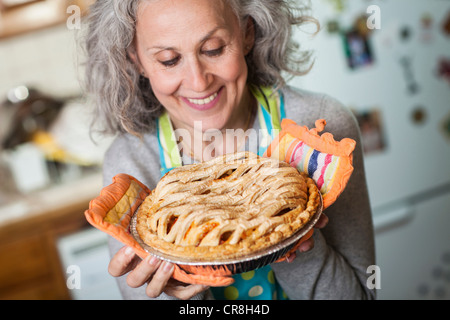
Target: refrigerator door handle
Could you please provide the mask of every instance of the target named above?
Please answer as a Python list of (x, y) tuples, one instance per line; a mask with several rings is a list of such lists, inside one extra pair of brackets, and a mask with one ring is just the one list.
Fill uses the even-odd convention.
[(376, 210), (375, 208), (374, 211), (373, 220), (375, 232), (378, 234), (401, 226), (409, 222), (414, 218), (415, 214), (414, 207), (410, 204), (405, 203), (403, 204), (398, 204), (392, 207)]

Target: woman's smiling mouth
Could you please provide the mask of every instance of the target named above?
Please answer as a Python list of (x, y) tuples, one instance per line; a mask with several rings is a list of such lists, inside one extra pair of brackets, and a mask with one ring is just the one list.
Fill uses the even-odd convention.
[(188, 97), (189, 102), (194, 103), (192, 104), (202, 105), (206, 104), (214, 100), (218, 95), (217, 91), (216, 93), (215, 93), (209, 97), (204, 99), (189, 99)]
[(223, 88), (220, 89), (220, 90), (205, 98), (198, 99), (192, 98), (187, 98), (183, 97), (182, 99), (186, 102), (188, 106), (197, 110), (204, 111), (211, 109), (216, 105), (219, 100)]

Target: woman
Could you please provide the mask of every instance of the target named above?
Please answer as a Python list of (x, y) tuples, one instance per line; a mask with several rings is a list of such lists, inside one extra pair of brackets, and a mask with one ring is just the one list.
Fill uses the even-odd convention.
[[(104, 165), (104, 184), (109, 185), (117, 173), (131, 174), (150, 188), (155, 187), (161, 176), (173, 167), (256, 146), (260, 149), (267, 145), (260, 139), (236, 133), (252, 129), (261, 129), (257, 96), (262, 94), (266, 100), (278, 95), (283, 102), (278, 114), (272, 114), (268, 124), (276, 126), (280, 118), (288, 118), (312, 128), (316, 119), (325, 118), (328, 123), (327, 129), (339, 140), (345, 137), (354, 138), (360, 147), (359, 131), (351, 112), (334, 100), (326, 96), (293, 89), (286, 85), (281, 74), (301, 75), (307, 58), (291, 39), (292, 27), (313, 20), (302, 14), (303, 10), (292, 1), (250, 0), (97, 0), (91, 9), (87, 39), (87, 87), (98, 105), (98, 116), (104, 118), (111, 132), (120, 134), (106, 155)], [(322, 216), (313, 238), (301, 245), (298, 253), (285, 262), (268, 266), (275, 276), (276, 284), (269, 298), (281, 288), (290, 299), (348, 299), (373, 298), (375, 294), (366, 287), (368, 265), (374, 265), (374, 243), (370, 208), (365, 180), (361, 148), (354, 153), (354, 173), (345, 191), (334, 205), (327, 210), (327, 216)], [(151, 257), (141, 262), (130, 249), (111, 239), (110, 246), (113, 256), (108, 271), (117, 278), (124, 299), (159, 298), (201, 299), (210, 298), (213, 291), (216, 298), (249, 297), (244, 294), (217, 289), (213, 290), (203, 286), (182, 284), (171, 279), (173, 265)], [(178, 141), (160, 141), (173, 131), (177, 133)], [(169, 153), (161, 146), (174, 145)]]

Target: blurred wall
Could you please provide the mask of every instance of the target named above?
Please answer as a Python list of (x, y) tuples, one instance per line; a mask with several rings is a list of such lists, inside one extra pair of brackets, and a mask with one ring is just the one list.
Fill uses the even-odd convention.
[(80, 93), (80, 88), (78, 78), (79, 74), (78, 57), (78, 51), (76, 41), (78, 34), (78, 30), (69, 30), (65, 24), (58, 26), (6, 39), (0, 41), (0, 101), (4, 98), (10, 88), (21, 85), (25, 85), (36, 88), (44, 92), (58, 97), (65, 96), (76, 95)]

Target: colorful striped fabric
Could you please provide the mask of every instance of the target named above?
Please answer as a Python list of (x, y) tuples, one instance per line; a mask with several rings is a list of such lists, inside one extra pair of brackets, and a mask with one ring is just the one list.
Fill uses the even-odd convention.
[(260, 141), (258, 155), (262, 157), (267, 148), (278, 134), (281, 130), (281, 120), (285, 118), (284, 97), (279, 91), (275, 91), (270, 88), (252, 86), (251, 89), (252, 93), (259, 103), (258, 114), (257, 114), (259, 123), (261, 127), (262, 138)]
[(176, 140), (174, 130), (169, 116), (166, 112), (157, 119), (157, 134), (159, 145), (159, 152), (161, 167), (161, 176), (163, 176), (168, 172), (174, 168), (182, 166), (182, 162), (181, 157), (178, 146)]

